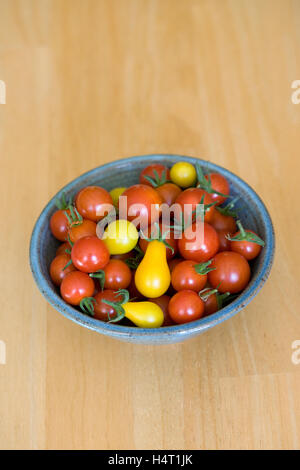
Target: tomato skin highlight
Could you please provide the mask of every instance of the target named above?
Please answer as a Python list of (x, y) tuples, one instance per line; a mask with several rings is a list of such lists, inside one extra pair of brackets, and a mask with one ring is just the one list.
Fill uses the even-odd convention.
[(50, 276), (52, 280), (55, 285), (60, 286), (65, 276), (76, 269), (73, 264), (71, 264), (65, 269), (64, 269), (71, 259), (70, 255), (66, 254), (61, 254), (55, 257), (51, 263), (50, 268)]
[(166, 247), (164, 243), (157, 240), (154, 240), (149, 243), (144, 257), (138, 267), (135, 274), (135, 284), (139, 292), (146, 297), (151, 298), (161, 297), (167, 291), (170, 285), (171, 277), (166, 258)]
[[(153, 223), (158, 221), (161, 211), (160, 207), (163, 202), (162, 198), (155, 189), (151, 186), (146, 185), (142, 184), (137, 184), (132, 186), (125, 190), (121, 197), (127, 197), (127, 218), (130, 222), (139, 217), (140, 221), (136, 223), (137, 228), (139, 227), (144, 228)], [(134, 205), (141, 205), (141, 207), (134, 207)], [(151, 206), (153, 206), (153, 213), (151, 213)]]
[(200, 274), (195, 271), (195, 267), (197, 264), (197, 262), (190, 260), (186, 260), (176, 265), (172, 272), (171, 277), (171, 282), (173, 287), (176, 291), (187, 290), (192, 290), (198, 292), (203, 289), (206, 284), (207, 280), (207, 274)]
[(238, 253), (225, 251), (217, 254), (212, 260), (211, 267), (217, 268), (216, 269), (208, 273), (208, 280), (213, 288), (217, 288), (219, 292), (223, 293), (228, 292), (235, 294), (241, 292), (248, 285), (251, 274), (250, 267), (248, 261), (241, 255)]
[[(188, 188), (183, 191), (177, 198), (175, 202), (181, 206), (186, 221), (186, 217), (192, 216), (192, 211), (196, 210), (197, 206), (201, 201), (203, 197), (203, 204), (211, 204), (214, 202), (210, 194), (200, 188)], [(204, 217), (204, 222), (210, 223), (213, 219), (215, 211), (215, 207), (211, 206), (206, 210)], [(184, 206), (188, 204), (192, 206), (189, 208)]]
[[(78, 192), (75, 200), (75, 204), (77, 209), (79, 213), (84, 219), (88, 219), (97, 222), (106, 216), (110, 210), (113, 210), (113, 201), (111, 195), (105, 189), (98, 186), (87, 186)], [(106, 205), (110, 205), (112, 208), (106, 208)]]
[[(182, 238), (178, 240), (178, 245), (179, 251), (181, 255), (184, 259), (188, 259), (196, 261), (200, 263), (205, 262), (212, 258), (218, 251), (219, 247), (219, 239), (218, 235), (216, 231), (210, 224), (206, 223), (197, 222), (197, 224), (194, 224), (186, 229), (182, 235)], [(203, 240), (201, 240), (202, 237), (198, 236), (195, 232), (195, 230), (201, 230), (203, 229)]]
[(83, 298), (92, 296), (94, 292), (95, 288), (94, 282), (91, 277), (88, 276), (88, 274), (78, 271), (71, 271), (68, 275), (64, 277), (60, 287), (61, 296), (66, 302), (72, 305), (79, 305)]
[(191, 290), (182, 290), (175, 294), (171, 299), (169, 303), (169, 312), (171, 317), (175, 323), (180, 324), (186, 323), (200, 319), (204, 313), (204, 303), (197, 293)]
[(96, 237), (85, 237), (79, 239), (72, 248), (71, 255), (72, 261), (75, 267), (79, 270), (86, 273), (91, 273), (95, 272), (104, 268), (109, 261), (109, 252), (104, 242)]
[(69, 228), (69, 236), (72, 243), (74, 243), (81, 238), (83, 238), (87, 236), (96, 236), (96, 223), (88, 219), (84, 219), (80, 225), (74, 225)]
[[(238, 253), (245, 257), (247, 260), (251, 260), (255, 258), (260, 254), (262, 247), (262, 246), (256, 243), (251, 242), (247, 241), (233, 241), (233, 240), (229, 242), (230, 244), (230, 249), (234, 252)], [(240, 230), (232, 235), (232, 237), (236, 237), (235, 236), (240, 234)], [(250, 230), (245, 230), (246, 233), (252, 233), (256, 233)]]
[[(225, 177), (218, 173), (210, 173), (210, 177), (212, 188), (217, 191), (227, 196), (230, 194), (230, 187), (228, 182), (226, 178)], [(222, 196), (215, 193), (211, 193), (212, 201), (218, 203), (215, 205), (219, 205), (226, 201), (227, 198)], [(205, 179), (210, 180), (209, 179), (208, 175), (205, 175)]]
[[(67, 237), (69, 228), (69, 223), (64, 210), (58, 210), (51, 216), (50, 223), (50, 227), (51, 231), (55, 238), (63, 242), (67, 241)], [(69, 213), (69, 209), (65, 212)]]
[(179, 195), (182, 191), (181, 188), (173, 183), (166, 183), (156, 188), (156, 190), (161, 197), (164, 203), (165, 203), (169, 206), (170, 206), (175, 203), (176, 200)]
[(112, 259), (107, 264), (104, 269), (105, 279), (104, 288), (107, 289), (117, 290), (120, 289), (127, 289), (130, 284), (132, 279), (132, 275), (130, 269), (124, 261), (120, 260)]
[(148, 176), (154, 179), (155, 179), (155, 174), (154, 172), (155, 170), (159, 178), (163, 178), (162, 177), (164, 173), (166, 177), (166, 180), (170, 180), (170, 170), (165, 166), (161, 164), (152, 164), (144, 168), (140, 174), (139, 180), (140, 184), (147, 185), (152, 187), (152, 184), (144, 176)]

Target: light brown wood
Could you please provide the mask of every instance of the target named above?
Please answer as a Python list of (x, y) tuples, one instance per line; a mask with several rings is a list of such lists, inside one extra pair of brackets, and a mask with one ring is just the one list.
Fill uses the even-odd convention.
[[(1, 212), (1, 291), (0, 340), (6, 344), (6, 365), (0, 365), (0, 448), (51, 449), (179, 449), (295, 449), (300, 447), (300, 366), (292, 363), (292, 341), (300, 339), (299, 170), (300, 105), (291, 103), (291, 83), (300, 78), (300, 0), (0, 0), (0, 76), (7, 88), (6, 105), (0, 104)], [(33, 282), (28, 263), (29, 238), (36, 218), (50, 197), (67, 182), (89, 169), (117, 158), (154, 152), (176, 153), (203, 157), (231, 169), (256, 189), (268, 206), (274, 222), (277, 236), (277, 254), (270, 279), (256, 299), (241, 314), (195, 339), (175, 346), (149, 347), (119, 343), (82, 328), (65, 319), (48, 305)]]

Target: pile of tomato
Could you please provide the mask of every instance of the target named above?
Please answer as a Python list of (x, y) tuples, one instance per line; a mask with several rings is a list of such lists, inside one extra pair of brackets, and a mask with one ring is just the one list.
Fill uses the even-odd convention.
[[(72, 200), (67, 201), (65, 195), (57, 203), (58, 209), (51, 217), (50, 228), (54, 237), (61, 242), (50, 266), (50, 276), (66, 302), (81, 309), (84, 313), (104, 322), (119, 322), (145, 328), (154, 328), (190, 322), (214, 313), (245, 289), (251, 278), (251, 261), (258, 256), (264, 244), (263, 240), (254, 232), (243, 227), (235, 210), (236, 197), (231, 197), (229, 183), (223, 175), (216, 173), (205, 174), (199, 163), (177, 162), (170, 169), (161, 164), (148, 165), (140, 174), (139, 183), (127, 188), (114, 188), (109, 192), (100, 186), (88, 186), (81, 189)], [(162, 218), (162, 206), (168, 207), (175, 206), (180, 210), (166, 223)], [(121, 211), (121, 201), (126, 200), (125, 213)], [(195, 236), (201, 229), (202, 237)]]

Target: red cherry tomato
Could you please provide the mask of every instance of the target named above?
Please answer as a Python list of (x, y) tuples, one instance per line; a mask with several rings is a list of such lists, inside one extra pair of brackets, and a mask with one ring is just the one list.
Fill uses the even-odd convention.
[(212, 287), (218, 289), (222, 293), (228, 292), (233, 293), (237, 293), (242, 291), (246, 287), (249, 282), (251, 273), (249, 265), (246, 259), (238, 253), (225, 251), (217, 254), (212, 260), (211, 267), (217, 268), (216, 269), (208, 273), (208, 280)]
[(110, 257), (108, 249), (103, 241), (96, 237), (85, 237), (79, 239), (72, 248), (71, 255), (72, 261), (75, 267), (81, 271), (87, 273), (91, 273), (95, 272), (104, 268), (108, 262)]
[(218, 231), (227, 231), (227, 233), (231, 233), (235, 232), (237, 228), (235, 219), (231, 216), (222, 214), (216, 209), (213, 215), (212, 222), (211, 220), (211, 225)]
[(227, 230), (219, 230), (221, 231), (217, 231), (217, 232), (219, 239), (220, 244), (219, 248), (219, 252), (226, 251), (231, 251), (230, 241), (228, 240), (227, 235), (232, 235), (230, 232), (229, 234)]
[(97, 222), (106, 216), (113, 208), (113, 202), (111, 196), (108, 191), (103, 188), (96, 186), (89, 186), (80, 190), (77, 195), (75, 201), (76, 207), (78, 211), (84, 219), (88, 219)]
[(116, 317), (116, 313), (115, 309), (111, 306), (103, 302), (103, 300), (107, 300), (111, 302), (117, 302), (122, 300), (122, 296), (114, 292), (113, 290), (108, 289), (103, 291), (96, 294), (94, 298), (96, 302), (93, 304), (94, 308), (94, 318), (104, 321), (108, 321)]
[[(219, 310), (219, 306), (216, 293), (213, 293), (207, 297), (204, 296), (202, 299), (204, 302), (204, 316), (207, 316), (212, 314)], [(206, 291), (210, 291), (212, 289), (208, 287)], [(205, 290), (201, 292), (204, 292), (205, 294), (206, 288)]]
[(204, 303), (197, 293), (191, 290), (182, 290), (174, 295), (171, 299), (169, 303), (169, 313), (174, 322), (178, 324), (181, 324), (193, 321), (199, 319), (203, 316), (204, 310)]
[(162, 309), (164, 316), (164, 321), (162, 326), (169, 326), (174, 325), (174, 322), (170, 316), (168, 308), (170, 297), (167, 295), (162, 295), (161, 297), (155, 298), (150, 299), (148, 300), (158, 305)]
[[(168, 246), (166, 250), (167, 261), (175, 257), (178, 251), (178, 240), (174, 236), (174, 232), (160, 222), (159, 225), (161, 234), (163, 234), (170, 230), (168, 234), (165, 239), (168, 244), (173, 248), (173, 252)], [(143, 232), (148, 239), (150, 237), (157, 238), (158, 236), (157, 224), (147, 228)], [(140, 247), (145, 254), (147, 247), (149, 243), (145, 238), (140, 237), (139, 244)]]
[(62, 281), (60, 288), (61, 294), (63, 299), (68, 303), (72, 305), (79, 305), (81, 301), (86, 297), (90, 297), (93, 295), (95, 287), (93, 279), (87, 274), (79, 271), (74, 271), (67, 274)]
[[(188, 188), (180, 193), (175, 202), (181, 206), (184, 214), (185, 220), (189, 220), (188, 218), (191, 214), (201, 202), (201, 201), (204, 196), (203, 204), (211, 204), (214, 202), (210, 194), (200, 188)], [(204, 217), (204, 221), (209, 223), (212, 221), (215, 211), (215, 207), (211, 206), (206, 210)], [(191, 205), (191, 207), (187, 207), (187, 205)]]
[[(230, 249), (234, 252), (238, 253), (244, 256), (247, 260), (251, 260), (255, 258), (260, 254), (262, 247), (261, 245), (248, 241), (233, 241), (233, 240), (229, 242), (230, 244)], [(240, 230), (232, 235), (232, 237), (234, 237), (240, 234)], [(253, 231), (249, 230), (245, 230), (246, 233), (253, 233), (256, 235)]]
[(61, 254), (55, 257), (52, 262), (50, 266), (50, 276), (52, 280), (55, 285), (59, 286), (66, 275), (76, 269), (73, 264), (71, 264), (65, 269), (64, 269), (71, 259), (70, 255), (66, 254)]
[(141, 184), (152, 186), (151, 182), (144, 177), (146, 176), (151, 178), (154, 180), (158, 179), (156, 178), (158, 177), (160, 179), (164, 177), (165, 180), (170, 180), (170, 170), (165, 166), (161, 164), (152, 164), (143, 169), (140, 175), (140, 176), (139, 180)]
[[(50, 220), (50, 227), (51, 231), (54, 236), (54, 237), (63, 242), (67, 240), (67, 238), (69, 227), (69, 223), (64, 210), (57, 210), (52, 216)], [(70, 213), (70, 210), (66, 210), (67, 213)]]
[(161, 197), (164, 203), (165, 203), (169, 206), (170, 206), (175, 203), (176, 200), (179, 195), (182, 191), (176, 184), (172, 183), (166, 183), (162, 185), (157, 187), (156, 190)]
[[(210, 176), (211, 185), (214, 190), (227, 196), (230, 194), (230, 189), (229, 184), (226, 178), (220, 174), (218, 173), (210, 173), (210, 175), (205, 175), (205, 177), (208, 181)], [(212, 192), (211, 196), (213, 201), (218, 203), (216, 204), (219, 205), (223, 203), (227, 198)]]
[(88, 219), (83, 219), (82, 223), (79, 225), (72, 225), (69, 230), (69, 236), (72, 243), (74, 243), (81, 238), (88, 236), (96, 236), (96, 227), (97, 227), (96, 223)]
[[(193, 224), (184, 231), (182, 235), (182, 238), (178, 240), (178, 245), (179, 251), (182, 257), (186, 259), (190, 259), (196, 261), (200, 263), (205, 262), (212, 258), (217, 252), (219, 248), (219, 239), (216, 231), (210, 224), (206, 223), (202, 223), (198, 221), (197, 224)], [(203, 237), (198, 234), (203, 232)]]
[[(145, 228), (149, 225), (157, 221), (158, 221), (161, 211), (160, 207), (163, 201), (161, 197), (154, 188), (146, 185), (140, 184), (132, 186), (125, 190), (121, 197), (127, 197), (127, 218), (130, 222), (139, 217), (139, 221), (136, 221), (135, 225), (138, 227)], [(122, 203), (120, 206), (120, 210), (122, 213)]]
[(173, 288), (177, 291), (188, 290), (192, 290), (198, 292), (203, 289), (206, 284), (207, 280), (207, 274), (197, 274), (195, 267), (199, 266), (197, 262), (190, 260), (186, 260), (176, 265), (171, 274), (171, 281)]
[(71, 246), (68, 242), (64, 242), (66, 243), (63, 243), (57, 248), (56, 252), (56, 256), (63, 254), (66, 254), (66, 250), (69, 250), (71, 253)]
[(112, 258), (104, 268), (105, 281), (104, 286), (105, 289), (119, 290), (117, 289), (127, 289), (131, 281), (132, 277), (131, 271), (125, 262), (121, 260), (113, 259)]

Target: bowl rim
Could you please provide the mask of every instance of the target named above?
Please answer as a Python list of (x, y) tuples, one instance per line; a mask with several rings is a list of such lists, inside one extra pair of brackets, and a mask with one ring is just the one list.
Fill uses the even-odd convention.
[[(66, 317), (83, 326), (106, 335), (113, 336), (124, 340), (131, 337), (140, 338), (145, 337), (153, 339), (176, 335), (184, 337), (185, 335), (192, 336), (208, 329), (234, 316), (252, 300), (260, 290), (268, 278), (274, 260), (275, 244), (275, 235), (272, 221), (266, 206), (253, 188), (238, 176), (221, 166), (197, 157), (192, 157), (174, 154), (146, 154), (121, 159), (101, 165), (80, 175), (68, 183), (53, 196), (40, 214), (35, 224), (30, 241), (30, 263), (32, 274), (39, 289), (48, 302), (57, 310)], [(168, 326), (160, 328), (140, 328), (102, 322), (84, 314), (65, 302), (61, 297), (50, 288), (48, 282), (41, 269), (39, 261), (39, 243), (40, 233), (45, 221), (49, 219), (49, 214), (53, 209), (57, 197), (64, 191), (70, 191), (79, 181), (95, 174), (100, 169), (106, 169), (113, 168), (117, 165), (125, 165), (139, 159), (140, 162), (151, 158), (153, 162), (168, 158), (180, 161), (187, 161), (193, 164), (197, 161), (211, 171), (216, 171), (238, 182), (252, 198), (258, 206), (266, 228), (265, 248), (262, 252), (263, 263), (255, 279), (251, 280), (245, 290), (232, 302), (212, 315), (185, 324)]]

